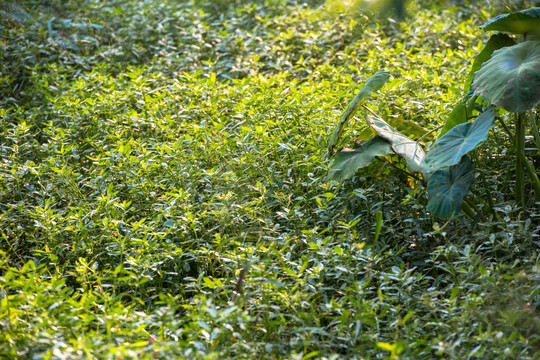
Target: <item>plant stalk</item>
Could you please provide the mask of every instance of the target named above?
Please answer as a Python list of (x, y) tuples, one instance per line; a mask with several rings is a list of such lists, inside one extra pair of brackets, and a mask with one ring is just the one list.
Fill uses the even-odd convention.
[(536, 205), (540, 204), (540, 180), (537, 175), (535, 167), (531, 164), (525, 156), (524, 153), (520, 153), (521, 157), (529, 176), (531, 179), (533, 185), (535, 201), (538, 204)]
[(495, 207), (493, 199), (491, 195), (491, 192), (484, 173), (482, 171), (480, 176), (482, 180), (484, 189), (485, 189), (486, 193), (485, 198), (487, 202), (489, 209), (489, 210), (494, 217), (496, 219), (502, 223), (503, 221), (495, 210)]
[(433, 133), (434, 132), (440, 129), (445, 125), (443, 124), (429, 131), (421, 136), (415, 140), (417, 142)]
[(507, 125), (501, 117), (496, 117), (496, 118), (501, 124), (504, 130), (508, 135), (510, 138), (512, 142), (514, 137), (514, 135), (511, 131)]
[[(536, 203), (540, 203), (540, 180), (536, 172), (535, 168), (526, 157), (524, 151), (518, 154), (517, 152), (517, 156), (521, 157), (530, 178), (533, 184), (535, 200)], [(515, 146), (516, 143), (514, 142), (516, 136), (512, 133), (508, 127), (500, 117), (497, 117), (506, 133), (510, 136), (511, 141), (513, 141)]]
[(464, 201), (461, 207), (464, 213), (472, 220), (476, 220), (475, 215), (475, 213), (471, 206), (466, 202), (468, 201)]
[(538, 126), (536, 122), (536, 119), (532, 110), (529, 110), (530, 120), (532, 125), (534, 138), (536, 143), (537, 151), (538, 152), (540, 152), (540, 134)]
[(478, 97), (478, 95), (474, 95), (469, 102), (466, 107), (466, 114), (468, 120), (472, 115), (473, 109), (474, 109), (474, 105)]
[(516, 158), (516, 170), (515, 174), (516, 178), (515, 183), (515, 195), (516, 205), (520, 208), (524, 206), (524, 160), (521, 154), (524, 153), (525, 128), (524, 119), (524, 113), (518, 113), (517, 117), (515, 138)]

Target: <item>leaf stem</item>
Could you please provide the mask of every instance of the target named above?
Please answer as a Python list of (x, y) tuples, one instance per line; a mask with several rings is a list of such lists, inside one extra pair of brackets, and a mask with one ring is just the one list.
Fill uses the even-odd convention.
[(417, 142), (424, 138), (428, 136), (432, 133), (440, 129), (445, 125), (443, 124), (429, 131), (423, 135), (421, 136), (417, 139), (414, 141), (418, 141)]
[(474, 109), (474, 105), (478, 97), (478, 95), (474, 95), (469, 102), (466, 107), (466, 116), (468, 120), (471, 117), (473, 109)]
[(379, 119), (381, 119), (381, 116), (380, 116), (368, 107), (365, 105), (361, 105), (362, 107), (363, 108), (369, 112), (374, 116)]
[(509, 135), (510, 139), (514, 139), (514, 135), (507, 125), (501, 117), (496, 117), (496, 118), (501, 124), (506, 133)]
[[(525, 155), (524, 151), (520, 153), (517, 151), (517, 156), (521, 158), (529, 176), (533, 184), (535, 200), (536, 203), (540, 203), (540, 179), (539, 179), (534, 166), (530, 162), (528, 158)], [(510, 137), (511, 141), (515, 144), (515, 137), (508, 127), (500, 117), (496, 118), (500, 121), (505, 131)]]
[(474, 221), (476, 219), (475, 217), (475, 213), (471, 206), (468, 204), (466, 200), (462, 203), (461, 209), (462, 207), (463, 212), (472, 220)]
[(494, 202), (489, 189), (489, 186), (486, 179), (484, 172), (481, 172), (480, 175), (481, 178), (483, 183), (483, 186), (486, 192), (485, 196), (489, 209), (491, 213), (494, 217), (496, 219), (502, 223), (503, 221), (495, 210)]
[(534, 166), (531, 164), (525, 156), (523, 152), (520, 155), (527, 171), (529, 176), (530, 177), (533, 184), (535, 201), (538, 204), (540, 204), (540, 179), (539, 179)]
[(540, 135), (539, 128), (538, 128), (534, 114), (531, 109), (530, 111), (529, 109), (530, 120), (532, 125), (534, 138), (536, 143), (537, 151), (540, 151)]
[(524, 160), (521, 155), (524, 151), (525, 126), (524, 125), (524, 113), (518, 113), (517, 116), (516, 128), (515, 141), (516, 157), (515, 184), (515, 196), (516, 204), (519, 208), (524, 206), (524, 173), (523, 169), (524, 165)]
[(418, 181), (421, 181), (422, 179), (418, 177), (414, 174), (404, 170), (393, 164), (390, 160), (386, 159), (389, 164), (396, 170), (400, 172), (406, 176), (414, 179)]

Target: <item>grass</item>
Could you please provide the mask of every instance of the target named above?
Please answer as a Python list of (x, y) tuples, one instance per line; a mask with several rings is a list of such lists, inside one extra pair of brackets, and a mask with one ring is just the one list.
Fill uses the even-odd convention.
[[(169, 359), (339, 359), (537, 359), (540, 355), (540, 283), (538, 214), (515, 214), (510, 197), (512, 153), (483, 160), (473, 191), (477, 199), (493, 196), (500, 221), (488, 214), (474, 222), (463, 216), (442, 224), (425, 212), (425, 194), (380, 162), (344, 184), (326, 183), (326, 140), (359, 85), (379, 69), (388, 69), (393, 77), (369, 105), (405, 134), (418, 137), (440, 125), (460, 97), (473, 59), (487, 38), (477, 27), (488, 19), (508, 10), (503, 4), (443, 1), (409, 4), (409, 19), (400, 25), (379, 15), (339, 6), (338, 2), (254, 1), (53, 1), (26, 1), (15, 11), (3, 10), (0, 32), (0, 244), (0, 358), (71, 359)], [(485, 153), (502, 154), (503, 132), (482, 146)], [(365, 136), (367, 128), (359, 118), (350, 136)], [(507, 2), (506, 6), (516, 10), (521, 4)]]

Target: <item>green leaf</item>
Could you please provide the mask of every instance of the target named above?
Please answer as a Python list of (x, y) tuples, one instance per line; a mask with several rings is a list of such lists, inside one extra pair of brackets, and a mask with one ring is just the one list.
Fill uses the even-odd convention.
[(392, 150), (390, 144), (379, 136), (376, 136), (358, 148), (351, 150), (345, 150), (335, 154), (333, 164), (329, 170), (327, 177), (327, 180), (343, 181), (352, 177), (358, 169), (368, 166), (376, 156), (385, 156), (391, 153)]
[(428, 180), (427, 189), (428, 200), (427, 209), (431, 214), (441, 219), (446, 220), (451, 218), (460, 212), (464, 199), (470, 188), (474, 179), (474, 173), (471, 160), (465, 155), (457, 165), (435, 171)]
[[(386, 119), (387, 123), (396, 130), (407, 136), (411, 138), (419, 138), (425, 135), (428, 131), (421, 126), (413, 120), (405, 120), (401, 117), (390, 117)], [(372, 134), (371, 129), (367, 129), (371, 132)]]
[(522, 34), (532, 32), (540, 33), (540, 7), (536, 7), (518, 12), (500, 15), (490, 20), (480, 27), (487, 31), (496, 31), (507, 32), (517, 34)]
[(504, 47), (515, 45), (517, 43), (511, 38), (505, 34), (496, 34), (492, 35), (481, 52), (476, 56), (469, 74), (464, 88), (469, 90), (473, 79), (473, 74), (481, 68), (482, 64), (490, 59), (494, 51)]
[(465, 103), (459, 102), (453, 109), (449, 115), (443, 127), (440, 131), (439, 136), (442, 136), (455, 126), (465, 122), (467, 122), (467, 109)]
[(363, 101), (366, 98), (372, 93), (377, 91), (389, 80), (390, 75), (387, 71), (381, 70), (368, 79), (344, 112), (337, 126), (331, 136), (328, 145), (328, 151), (331, 156), (338, 142), (344, 127), (349, 119), (354, 113), (358, 107)]
[(383, 120), (382, 119), (368, 116), (367, 119), (368, 124), (374, 129), (379, 136), (390, 143), (394, 152), (405, 160), (408, 168), (411, 173), (422, 173), (426, 178), (429, 171), (424, 165), (422, 161), (425, 155), (425, 153), (421, 146), (416, 142), (394, 129)]
[(474, 74), (474, 80), (471, 87), (476, 94), (481, 96), (486, 101), (512, 112), (524, 112), (531, 109), (540, 102), (540, 42), (534, 41), (527, 41), (519, 44), (494, 51), (491, 59), (484, 63), (479, 71)]
[(20, 5), (14, 2), (12, 3), (8, 2), (3, 4), (3, 8), (0, 11), (0, 15), (3, 20), (11, 21), (15, 21), (19, 23), (26, 23), (31, 20), (32, 20), (32, 16)]
[(496, 111), (492, 106), (477, 117), (473, 123), (466, 123), (457, 125), (436, 141), (426, 155), (423, 162), (431, 169), (438, 169), (457, 164), (464, 155), (478, 146), (478, 144), (487, 139), (490, 130), (494, 125), (494, 118)]
[(397, 344), (392, 344), (384, 342), (377, 342), (377, 344), (376, 344), (379, 348), (392, 352), (394, 352), (396, 345)]

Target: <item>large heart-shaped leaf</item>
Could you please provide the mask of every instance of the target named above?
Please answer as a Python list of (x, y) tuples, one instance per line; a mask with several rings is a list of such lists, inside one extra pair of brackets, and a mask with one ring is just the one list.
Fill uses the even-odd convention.
[(474, 180), (474, 173), (471, 160), (465, 155), (457, 165), (435, 171), (428, 180), (427, 187), (428, 200), (427, 209), (430, 213), (439, 218), (446, 220), (451, 218), (460, 211), (465, 197), (469, 190)]
[(536, 7), (518, 12), (500, 15), (490, 20), (480, 28), (486, 30), (492, 30), (520, 34), (532, 32), (540, 33), (540, 7)]
[(358, 169), (368, 166), (376, 156), (385, 156), (391, 153), (392, 149), (389, 143), (377, 135), (367, 142), (360, 146), (354, 149), (341, 151), (335, 154), (333, 164), (329, 170), (327, 177), (327, 180), (343, 181), (352, 177)]
[(496, 34), (492, 35), (481, 52), (476, 56), (469, 74), (464, 88), (469, 91), (473, 78), (473, 74), (481, 68), (482, 64), (490, 59), (494, 51), (504, 47), (515, 45), (517, 43), (511, 38), (505, 34)]
[(457, 125), (436, 141), (426, 155), (424, 159), (425, 164), (433, 170), (457, 164), (464, 155), (475, 148), (488, 137), (489, 131), (494, 125), (494, 118), (496, 111), (492, 105), (485, 111), (479, 115), (473, 123), (465, 123)]
[(512, 112), (526, 112), (540, 102), (540, 41), (527, 41), (519, 44), (494, 51), (490, 60), (484, 63), (479, 71), (474, 74), (474, 80), (471, 87), (475, 94), (480, 95), (486, 101)]
[(424, 177), (428, 177), (429, 169), (424, 165), (423, 160), (425, 153), (421, 146), (416, 142), (394, 129), (383, 120), (382, 119), (368, 116), (367, 119), (368, 124), (373, 128), (378, 135), (390, 143), (394, 152), (405, 160), (407, 167), (411, 173), (422, 173)]
[(368, 97), (372, 93), (378, 91), (389, 79), (390, 75), (387, 71), (381, 70), (368, 79), (344, 112), (337, 126), (331, 136), (328, 145), (328, 151), (330, 155), (332, 155), (335, 147), (348, 120), (354, 113), (363, 100)]

